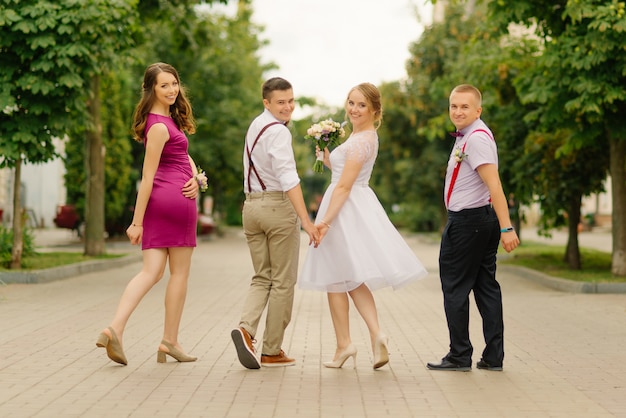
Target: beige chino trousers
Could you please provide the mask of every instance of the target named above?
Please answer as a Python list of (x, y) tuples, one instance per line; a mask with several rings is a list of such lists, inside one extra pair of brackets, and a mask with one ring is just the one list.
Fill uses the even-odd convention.
[(263, 312), (267, 306), (266, 323), (263, 338), (262, 354), (275, 355), (280, 353), (285, 331), (291, 319), (298, 264), (300, 240), (300, 221), (286, 193), (280, 192), (247, 193), (243, 208), (243, 227), (249, 248), (255, 274), (253, 275), (247, 294), (241, 318), (240, 325), (254, 338)]

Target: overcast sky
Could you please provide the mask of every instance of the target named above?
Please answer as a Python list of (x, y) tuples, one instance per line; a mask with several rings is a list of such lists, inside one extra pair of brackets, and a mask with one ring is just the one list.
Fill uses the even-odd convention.
[(269, 41), (269, 45), (261, 51), (262, 60), (275, 62), (280, 68), (267, 76), (281, 76), (293, 83), (295, 95), (312, 96), (329, 105), (341, 106), (349, 89), (360, 82), (370, 82), (377, 85), (384, 81), (400, 80), (406, 76), (405, 63), (409, 56), (408, 48), (410, 43), (418, 39), (424, 29), (416, 14), (418, 9), (425, 25), (431, 22), (432, 7), (422, 0), (253, 0), (253, 21), (265, 26), (263, 37)]
[(370, 82), (377, 85), (384, 81), (400, 80), (406, 76), (405, 63), (409, 56), (408, 48), (410, 43), (418, 39), (424, 29), (416, 14), (418, 10), (426, 25), (431, 22), (432, 6), (423, 0), (253, 0), (253, 21), (264, 26), (265, 30), (260, 37), (270, 42), (261, 52), (262, 62), (274, 61), (280, 69), (268, 73), (266, 77), (277, 76), (284, 77), (292, 83), (295, 95), (315, 97), (320, 101), (332, 106), (341, 106), (349, 89), (360, 82)]

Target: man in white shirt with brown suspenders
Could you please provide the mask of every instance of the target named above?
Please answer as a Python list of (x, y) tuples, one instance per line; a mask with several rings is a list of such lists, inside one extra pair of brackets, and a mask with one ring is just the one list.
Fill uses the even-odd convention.
[[(309, 235), (309, 243), (319, 244), (319, 233), (309, 218), (298, 176), (292, 145), (292, 135), (286, 125), (290, 120), (295, 104), (292, 86), (287, 80), (276, 77), (266, 81), (262, 88), (264, 112), (253, 120), (246, 135), (243, 156), (245, 202), (243, 208), (243, 227), (249, 248), (255, 273), (251, 280), (239, 325), (231, 334), (240, 363), (248, 369), (258, 369), (262, 366), (267, 367), (291, 366), (295, 364), (295, 359), (287, 357), (281, 347), (285, 330), (291, 319), (295, 284), (297, 280), (298, 261), (300, 242), (300, 227)], [(253, 344), (261, 316), (267, 306), (267, 312), (260, 363)]]

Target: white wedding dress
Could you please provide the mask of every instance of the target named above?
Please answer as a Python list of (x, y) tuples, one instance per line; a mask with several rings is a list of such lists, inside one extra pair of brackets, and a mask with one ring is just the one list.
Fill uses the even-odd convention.
[(342, 144), (330, 153), (330, 159), (332, 170), (331, 182), (324, 195), (317, 214), (316, 223), (323, 220), (333, 193), (347, 160), (359, 160), (363, 165), (348, 197), (318, 248), (309, 247), (300, 275), (299, 287), (303, 289), (331, 292), (345, 292), (353, 290), (364, 283), (372, 290), (388, 286), (396, 289), (413, 281), (427, 276), (427, 271), (390, 221), (377, 197), (368, 184), (378, 152), (378, 137), (376, 131), (364, 131), (352, 135)]

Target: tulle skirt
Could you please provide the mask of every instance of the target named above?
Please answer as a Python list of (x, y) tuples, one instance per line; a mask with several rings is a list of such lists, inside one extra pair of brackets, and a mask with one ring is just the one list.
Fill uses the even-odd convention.
[[(309, 247), (299, 278), (299, 287), (303, 289), (331, 292), (349, 292), (364, 283), (372, 290), (390, 286), (395, 290), (413, 281), (427, 277), (428, 273), (413, 251), (392, 224), (375, 194), (369, 186), (355, 184), (347, 200), (318, 248)], [(325, 194), (317, 214), (317, 221), (324, 219), (335, 183), (331, 183)]]

